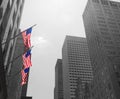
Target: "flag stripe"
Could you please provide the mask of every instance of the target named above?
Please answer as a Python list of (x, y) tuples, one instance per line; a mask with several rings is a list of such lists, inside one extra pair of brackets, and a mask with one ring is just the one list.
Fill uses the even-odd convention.
[(29, 55), (26, 59), (25, 55), (21, 56), (23, 57), (23, 64), (24, 68), (27, 68), (32, 66), (31, 57), (31, 55)]
[(25, 47), (30, 48), (31, 46), (31, 41), (30, 40), (31, 36), (32, 28), (27, 29), (26, 31), (22, 32), (23, 41), (25, 46)]
[(22, 85), (26, 84), (27, 80), (28, 73), (25, 73), (24, 70), (21, 70), (22, 80), (21, 85)]

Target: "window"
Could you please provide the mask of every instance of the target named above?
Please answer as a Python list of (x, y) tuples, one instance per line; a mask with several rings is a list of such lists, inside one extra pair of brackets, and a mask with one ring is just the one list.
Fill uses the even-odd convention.
[(110, 1), (110, 5), (114, 8), (118, 8), (117, 4), (114, 2)]
[(93, 2), (98, 3), (99, 3), (99, 0), (92, 0)]
[(107, 32), (101, 31), (101, 34), (104, 35), (109, 35), (109, 33)]
[(112, 49), (113, 51), (114, 47), (115, 46), (108, 45), (110, 46), (106, 45), (105, 48), (108, 49)]
[(113, 34), (114, 37), (120, 37), (120, 34)]
[(111, 29), (111, 32), (115, 33), (119, 33), (119, 30), (113, 29)]
[(104, 20), (106, 19), (102, 16), (97, 16), (98, 19)]
[(108, 4), (107, 0), (101, 0), (101, 3), (104, 5), (108, 5)]
[(108, 21), (109, 24), (116, 25), (116, 22), (112, 21)]
[(111, 40), (112, 39), (108, 36), (103, 36), (103, 38), (107, 40)]
[(105, 24), (106, 23), (105, 20), (100, 20), (99, 18), (98, 23), (102, 23)]
[(112, 51), (108, 51), (108, 54), (112, 55), (116, 55), (116, 52)]
[(112, 15), (111, 11), (107, 10), (104, 10), (104, 12), (105, 14), (110, 16), (111, 15)]

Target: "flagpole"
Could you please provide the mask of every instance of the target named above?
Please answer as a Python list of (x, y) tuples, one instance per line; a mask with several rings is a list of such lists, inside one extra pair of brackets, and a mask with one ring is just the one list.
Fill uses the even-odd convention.
[[(29, 29), (30, 28), (32, 28), (36, 26), (38, 24), (34, 24), (34, 25), (26, 29), (13, 37), (14, 38), (10, 38), (9, 41), (19, 36), (20, 35), (22, 34), (20, 33), (22, 33)], [(3, 42), (2, 45), (6, 43), (7, 42)]]
[(12, 75), (7, 76), (9, 77), (13, 77), (19, 74), (20, 73), (22, 72), (20, 71), (24, 69), (20, 69), (20, 70)]
[(31, 46), (30, 48), (26, 50), (18, 56), (11, 61), (6, 65), (4, 66), (10, 65), (8, 64), (12, 63), (17, 59), (27, 52), (28, 50), (33, 48), (35, 46)]
[[(23, 31), (21, 32), (23, 32), (29, 29), (30, 28), (32, 28), (36, 26), (38, 24), (34, 24), (34, 25), (28, 28)], [(20, 34), (21, 34), (21, 33), (20, 32)]]
[(34, 25), (28, 28), (16, 35), (12, 38), (10, 39), (13, 39), (20, 35), (21, 35), (21, 33), (25, 32), (27, 30), (36, 26), (38, 24), (34, 24)]

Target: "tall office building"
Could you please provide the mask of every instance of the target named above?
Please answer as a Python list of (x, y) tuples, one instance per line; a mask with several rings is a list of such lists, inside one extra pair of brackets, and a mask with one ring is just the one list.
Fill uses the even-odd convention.
[[(24, 3), (24, 0), (0, 0), (0, 99), (20, 99), (16, 97), (17, 98), (10, 98), (11, 95), (10, 94), (10, 90), (11, 90), (11, 93), (13, 88), (11, 89), (9, 89), (10, 88), (10, 84), (12, 84), (12, 80), (13, 80), (13, 84), (15, 79), (14, 77), (11, 77), (13, 73), (12, 71), (14, 67), (16, 68), (21, 68), (19, 63), (23, 62), (20, 59), (19, 62), (17, 64), (12, 62), (11, 61), (15, 58), (14, 55), (17, 56), (17, 53), (15, 53), (16, 46), (16, 42), (17, 38), (13, 38), (21, 31), (19, 31), (19, 27), (22, 11)], [(20, 51), (18, 47), (18, 49), (21, 53), (22, 51), (21, 49)], [(20, 79), (20, 77), (17, 78)], [(19, 52), (18, 55), (20, 54)], [(12, 38), (14, 39), (11, 39)], [(15, 66), (16, 64), (16, 67)], [(14, 78), (14, 81), (13, 79)]]
[(62, 63), (63, 68), (62, 66), (63, 72), (63, 93), (64, 99), (75, 99), (76, 97), (76, 89), (78, 85), (77, 84), (78, 78), (82, 79), (81, 80), (82, 85), (81, 85), (83, 89), (85, 87), (85, 83), (90, 83), (92, 79), (93, 75), (92, 77), (92, 69), (89, 56), (87, 42), (85, 38), (69, 36), (67, 36), (64, 42), (62, 52), (62, 61), (63, 65)]
[(85, 28), (88, 44), (91, 61), (91, 63), (93, 67), (93, 74), (94, 78), (91, 87), (91, 93), (92, 99), (120, 99), (120, 56), (120, 3), (109, 0), (88, 0), (86, 8), (84, 12), (83, 17)]
[(58, 59), (56, 64), (55, 71), (55, 84), (54, 95), (54, 99), (63, 99), (63, 79), (62, 66), (62, 59)]

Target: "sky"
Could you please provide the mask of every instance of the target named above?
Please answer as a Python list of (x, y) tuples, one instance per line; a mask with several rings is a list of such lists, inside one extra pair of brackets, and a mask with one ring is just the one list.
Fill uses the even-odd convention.
[(33, 66), (31, 67), (29, 79), (27, 96), (33, 96), (33, 99), (54, 99), (54, 95), (55, 71), (55, 66), (57, 59), (61, 59), (62, 57), (62, 46), (66, 35), (85, 37), (85, 33), (84, 28), (82, 16), (87, 0), (25, 0), (25, 5), (24, 5), (22, 17), (20, 26), (21, 30), (24, 30), (35, 24), (38, 24), (33, 28), (31, 40), (33, 46), (34, 46), (32, 50), (32, 62)]

